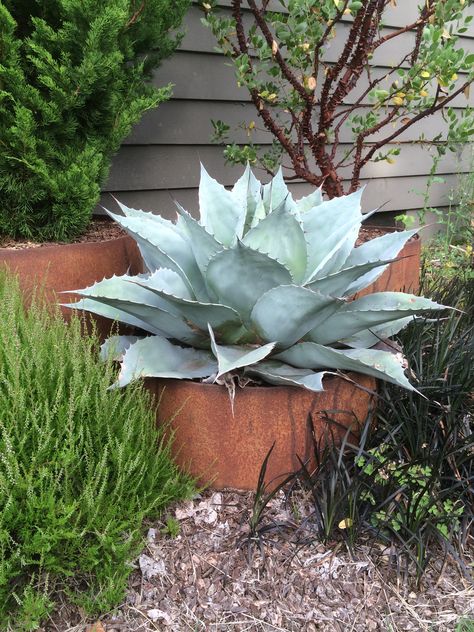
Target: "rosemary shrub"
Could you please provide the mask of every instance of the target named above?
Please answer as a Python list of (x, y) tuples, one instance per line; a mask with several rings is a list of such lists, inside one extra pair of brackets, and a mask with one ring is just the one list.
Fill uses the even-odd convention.
[(141, 549), (143, 518), (156, 516), (170, 501), (191, 495), (193, 489), (190, 480), (180, 474), (171, 460), (162, 435), (156, 428), (149, 396), (141, 388), (107, 391), (115, 370), (111, 363), (101, 364), (97, 361), (98, 340), (95, 335), (82, 337), (80, 320), (73, 318), (68, 327), (58, 313), (51, 315), (36, 299), (28, 313), (23, 308), (17, 281), (0, 272), (0, 487), (0, 628), (12, 626), (14, 630), (34, 630), (54, 607), (56, 595), (61, 590), (90, 614), (108, 610), (122, 598), (133, 559)]

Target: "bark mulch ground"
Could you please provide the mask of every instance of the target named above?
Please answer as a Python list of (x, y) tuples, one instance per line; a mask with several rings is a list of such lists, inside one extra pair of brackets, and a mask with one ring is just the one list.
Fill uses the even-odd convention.
[[(126, 232), (116, 223), (107, 217), (97, 218), (92, 219), (90, 225), (84, 233), (69, 243), (82, 243), (99, 242), (118, 238), (126, 235)], [(0, 248), (15, 249), (38, 248), (57, 245), (61, 245), (63, 242), (46, 241), (44, 242), (35, 242), (24, 239), (17, 240), (0, 235)], [(386, 232), (384, 229), (375, 227), (362, 227), (357, 243), (358, 245), (376, 237), (382, 236)]]
[(474, 619), (474, 586), (461, 573), (452, 560), (441, 558), (433, 561), (420, 586), (415, 588), (413, 579), (407, 580), (393, 568), (393, 553), (380, 546), (358, 545), (352, 557), (342, 542), (327, 547), (317, 543), (310, 521), (304, 521), (310, 510), (309, 500), (301, 493), (295, 505), (288, 508), (282, 494), (271, 502), (263, 523), (269, 528), (262, 539), (249, 542), (248, 519), (252, 509), (253, 495), (230, 490), (221, 493), (208, 491), (191, 502), (177, 506), (168, 515), (180, 522), (177, 537), (170, 537), (164, 522), (149, 526), (146, 547), (136, 564), (124, 603), (112, 613), (93, 625), (72, 625), (65, 614), (47, 629), (63, 632), (87, 632), (210, 631), (359, 632), (374, 631), (452, 631), (462, 618)]
[[(107, 218), (97, 218), (92, 220), (87, 230), (81, 235), (69, 243), (83, 243), (100, 242), (118, 238), (126, 235), (125, 231), (116, 223)], [(15, 250), (31, 248), (38, 248), (50, 246), (60, 245), (64, 242), (55, 242), (51, 241), (39, 242), (35, 242), (27, 240), (16, 240), (6, 237), (0, 237), (0, 248), (15, 249)]]

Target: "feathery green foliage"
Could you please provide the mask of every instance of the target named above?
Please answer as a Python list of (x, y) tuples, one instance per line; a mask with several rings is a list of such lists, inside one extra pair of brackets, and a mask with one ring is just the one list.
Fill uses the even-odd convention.
[(99, 196), (101, 184), (108, 175), (111, 158), (144, 111), (154, 107), (170, 96), (170, 85), (157, 89), (148, 83), (153, 69), (175, 49), (179, 38), (169, 34), (178, 27), (190, 0), (150, 0), (141, 4), (133, 0), (1, 0), (0, 7), (0, 193), (3, 202), (0, 211), (0, 234), (44, 240), (69, 240), (85, 230)]
[(0, 629), (12, 619), (14, 630), (33, 630), (54, 605), (55, 590), (64, 590), (87, 611), (93, 613), (106, 611), (122, 598), (133, 557), (140, 551), (143, 518), (156, 515), (171, 501), (192, 494), (192, 486), (171, 461), (161, 433), (157, 430), (149, 396), (139, 388), (123, 391), (106, 391), (115, 371), (110, 363), (102, 364), (97, 361), (98, 341), (95, 336), (82, 337), (80, 321), (74, 318), (68, 327), (58, 314), (52, 316), (37, 303), (25, 314), (16, 282), (0, 274), (0, 507)]

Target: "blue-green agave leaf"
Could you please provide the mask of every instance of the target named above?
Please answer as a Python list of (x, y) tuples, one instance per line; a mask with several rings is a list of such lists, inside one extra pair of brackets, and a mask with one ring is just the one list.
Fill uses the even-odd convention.
[(307, 263), (307, 254), (305, 237), (301, 226), (296, 217), (282, 206), (268, 215), (246, 234), (243, 240), (244, 244), (253, 249), (266, 254), (283, 264), (291, 273), (294, 282), (301, 283), (305, 274)]
[(209, 175), (201, 163), (201, 177), (199, 189), (200, 219), (202, 226), (222, 244), (227, 247), (235, 245), (237, 238), (242, 238), (246, 214), (245, 202), (228, 190)]
[(189, 287), (193, 291), (193, 281), (198, 290), (202, 283), (202, 279), (190, 246), (189, 242), (173, 222), (156, 215), (142, 213), (149, 217), (131, 216), (120, 216), (109, 213), (113, 219), (119, 223), (137, 242), (145, 264), (150, 271), (163, 267), (171, 269), (180, 274)]
[(209, 323), (219, 335), (225, 339), (228, 337), (233, 338), (237, 335), (241, 334), (243, 325), (242, 321), (238, 313), (232, 308), (223, 304), (218, 304), (199, 302), (175, 296), (167, 292), (149, 285), (146, 279), (142, 285), (142, 281), (135, 281), (139, 285), (149, 288), (150, 291), (163, 299), (166, 303), (168, 312), (184, 319), (193, 329), (196, 328), (202, 331), (207, 331)]
[(405, 373), (403, 356), (399, 353), (393, 353), (379, 350), (369, 349), (338, 350), (311, 342), (302, 342), (278, 354), (275, 358), (300, 368), (316, 370), (320, 368), (355, 371), (391, 382), (410, 390), (415, 390), (406, 377)]
[(382, 266), (386, 267), (386, 264), (393, 262), (394, 259), (391, 260), (373, 261), (345, 268), (322, 278), (314, 280), (306, 285), (309, 289), (333, 296), (345, 296), (348, 288), (353, 281), (365, 275), (367, 272)]
[(307, 196), (305, 196), (296, 201), (296, 210), (300, 215), (306, 212), (323, 203), (322, 187), (320, 187)]
[(360, 204), (363, 188), (352, 194), (326, 201), (302, 214), (301, 219), (305, 233), (308, 253), (308, 263), (306, 276), (307, 283), (320, 276), (325, 276), (342, 268), (349, 254), (355, 243), (363, 217)]
[(82, 311), (86, 311), (109, 319), (112, 321), (124, 323), (132, 326), (137, 327), (154, 334), (160, 335), (164, 335), (163, 331), (140, 319), (133, 316), (129, 313), (109, 304), (102, 302), (102, 299), (85, 298), (73, 303), (62, 304), (62, 306)]
[(206, 272), (206, 282), (210, 289), (218, 297), (219, 302), (234, 308), (241, 316), (245, 324), (249, 323), (251, 310), (259, 298), (268, 290), (279, 285), (291, 283), (291, 276), (289, 271), (281, 264), (263, 253), (253, 250), (238, 242), (236, 248), (217, 253), (210, 261)]
[(187, 285), (179, 274), (171, 270), (164, 268), (160, 268), (145, 278), (135, 277), (130, 277), (129, 282), (138, 283), (142, 288), (159, 290), (179, 297), (183, 299), (193, 300), (194, 296), (189, 290)]
[(147, 377), (154, 377), (182, 379), (206, 378), (217, 371), (217, 362), (210, 352), (188, 348), (184, 348), (173, 344), (164, 338), (157, 336), (151, 336), (139, 340), (125, 350), (118, 379), (114, 386), (122, 387), (137, 379)]
[[(417, 316), (411, 314), (410, 316), (391, 321), (381, 325), (375, 326), (370, 329), (360, 331), (350, 337), (340, 340), (339, 342), (350, 347), (357, 348), (368, 348), (372, 347), (378, 343), (387, 339), (395, 335), (412, 322), (419, 320)], [(421, 320), (425, 320), (423, 317)]]
[(326, 258), (324, 264), (322, 264), (313, 278), (322, 278), (328, 275), (336, 272), (343, 268), (348, 267), (347, 260), (348, 256), (353, 249), (361, 228), (361, 222), (366, 220), (378, 210), (376, 209), (364, 215), (361, 220), (357, 219), (352, 223), (348, 223), (346, 227), (346, 235), (340, 235), (340, 240), (334, 246)]
[(215, 379), (238, 368), (255, 364), (259, 362), (269, 355), (275, 347), (275, 343), (270, 343), (259, 347), (251, 346), (231, 346), (217, 345), (212, 327), (209, 324), (209, 332), (211, 340), (211, 348), (213, 353), (217, 359), (218, 363), (218, 372)]
[(292, 345), (320, 323), (324, 321), (344, 304), (342, 300), (336, 299), (297, 285), (280, 285), (269, 290), (258, 299), (251, 313), (251, 321), (254, 329), (262, 340), (276, 341), (279, 348), (284, 348)]
[[(346, 261), (346, 266), (355, 266), (362, 265), (370, 261), (381, 260), (392, 260), (397, 256), (409, 239), (417, 233), (419, 229), (389, 233), (366, 242), (351, 251)], [(355, 280), (348, 286), (347, 291), (348, 295), (358, 292), (365, 288), (376, 280), (385, 270), (388, 265), (384, 265), (382, 268), (369, 270), (366, 274)]]
[(267, 214), (283, 205), (285, 205), (287, 209), (294, 209), (296, 205), (288, 188), (284, 180), (281, 166), (271, 181), (263, 186), (263, 202), (265, 210)]
[(254, 216), (250, 225), (250, 229), (258, 225), (258, 223), (266, 217), (266, 211), (264, 206), (263, 199), (259, 199), (256, 207)]
[(138, 336), (129, 336), (115, 335), (108, 338), (100, 347), (100, 358), (105, 361), (110, 360), (117, 361), (121, 361), (125, 352), (129, 347), (140, 339)]
[(190, 247), (195, 258), (198, 267), (202, 274), (204, 274), (210, 259), (218, 252), (222, 251), (225, 248), (210, 234), (178, 203), (174, 202), (177, 206), (183, 229), (187, 232), (189, 240)]
[[(169, 304), (157, 296), (156, 298), (162, 301), (160, 307), (156, 304), (149, 304), (142, 302), (133, 302), (129, 300), (106, 297), (102, 297), (96, 301), (125, 313), (142, 323), (141, 327), (147, 331), (153, 333), (158, 332), (166, 338), (175, 339), (187, 344), (199, 347), (208, 347), (208, 342), (207, 329), (200, 331), (196, 328), (189, 325), (183, 316), (176, 313), (171, 313), (165, 309), (169, 308)], [(101, 314), (103, 310), (98, 311), (89, 307), (89, 311)], [(148, 291), (149, 295), (153, 296), (152, 292)]]
[[(261, 184), (254, 175), (250, 168), (248, 162), (244, 173), (236, 182), (232, 190), (233, 195), (246, 210), (243, 235), (249, 230), (256, 216), (257, 208), (263, 207), (262, 197), (262, 188)], [(265, 212), (263, 208), (263, 213), (259, 219), (265, 218)]]
[(391, 321), (400, 319), (424, 310), (439, 310), (446, 309), (446, 307), (423, 297), (397, 292), (382, 292), (362, 297), (346, 304), (333, 316), (311, 331), (308, 337), (312, 341), (321, 344), (330, 344), (349, 337), (359, 332)]
[[(152, 220), (158, 217), (160, 221), (162, 219), (169, 222), (169, 220), (167, 220), (160, 215), (148, 211), (144, 211), (140, 209), (135, 209), (128, 207), (119, 200), (112, 195), (111, 196), (115, 201), (120, 208), (124, 216), (131, 218), (136, 218), (146, 220)], [(186, 240), (186, 234), (182, 232), (177, 224), (173, 224), (183, 236)], [(103, 207), (106, 212), (110, 215), (115, 215)]]
[(316, 373), (306, 369), (299, 369), (276, 360), (268, 360), (246, 368), (244, 373), (252, 377), (256, 377), (270, 384), (277, 385), (302, 387), (308, 390), (316, 392), (324, 391), (322, 381), (326, 372), (320, 372)]
[(153, 303), (154, 298), (148, 290), (136, 285), (130, 285), (130, 281), (145, 281), (150, 278), (150, 273), (133, 276), (127, 275), (113, 276), (94, 283), (93, 285), (87, 288), (73, 290), (74, 293), (85, 297), (93, 298), (99, 300), (104, 297), (119, 299), (124, 299), (139, 303), (152, 301), (152, 304), (160, 305), (163, 302), (158, 299)]

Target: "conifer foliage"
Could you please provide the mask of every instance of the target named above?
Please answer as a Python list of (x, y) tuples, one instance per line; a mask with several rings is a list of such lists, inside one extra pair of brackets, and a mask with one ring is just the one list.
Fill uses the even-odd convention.
[(180, 36), (174, 34), (189, 4), (188, 0), (40, 0), (0, 0), (0, 234), (42, 240), (70, 240), (85, 230), (99, 196), (101, 184), (108, 175), (112, 155), (118, 150), (121, 142), (144, 112), (170, 97), (171, 86), (156, 88), (148, 83), (153, 69), (176, 48)]

